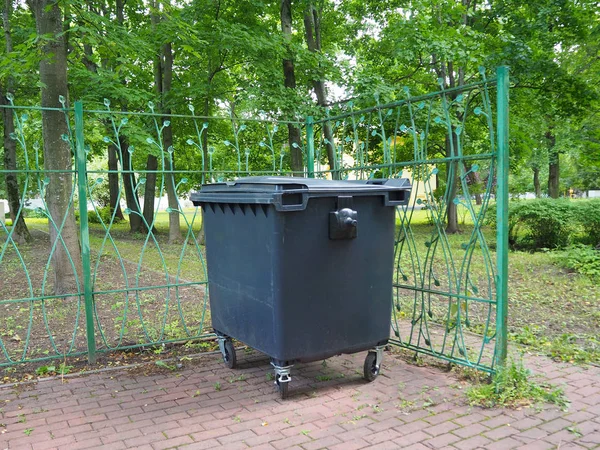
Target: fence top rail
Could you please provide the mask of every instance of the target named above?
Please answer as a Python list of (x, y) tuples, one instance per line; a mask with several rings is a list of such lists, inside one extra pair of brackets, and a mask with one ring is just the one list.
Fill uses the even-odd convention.
[(359, 110), (342, 113), (334, 116), (330, 116), (316, 120), (314, 120), (314, 124), (319, 124), (342, 119), (356, 115), (370, 113), (375, 111), (393, 108), (410, 103), (418, 102), (441, 96), (442, 95), (470, 91), (480, 87), (489, 85), (494, 83), (498, 80), (495, 78), (486, 79), (478, 82), (452, 88), (446, 89), (431, 93), (403, 99), (392, 102), (365, 108)]
[[(94, 114), (132, 116), (144, 116), (162, 118), (185, 118), (192, 119), (213, 120), (230, 121), (267, 123), (278, 124), (287, 124), (303, 126), (306, 122), (299, 120), (287, 120), (271, 118), (267, 118), (263, 119), (254, 117), (250, 118), (245, 117), (217, 116), (209, 116), (189, 114), (176, 114), (170, 113), (168, 114), (156, 112), (130, 111), (91, 109), (83, 109), (83, 113), (90, 114)], [(69, 113), (74, 111), (74, 107), (45, 107), (33, 105), (0, 105), (0, 109), (39, 111), (56, 111)]]
[[(302, 126), (306, 124), (304, 120), (287, 120), (271, 118), (265, 119), (253, 117), (249, 118), (243, 117), (209, 116), (190, 114), (166, 114), (158, 112), (128, 111), (93, 109), (83, 109), (83, 113), (92, 114), (118, 115), (129, 116), (142, 116), (162, 118), (166, 117), (175, 118), (231, 121), (286, 124)], [(355, 115), (369, 113), (375, 111), (397, 107), (408, 103), (412, 103), (437, 97), (441, 95), (462, 92), (471, 90), (494, 83), (498, 80), (494, 77), (469, 84), (452, 88), (446, 89), (431, 93), (408, 98), (388, 103), (361, 109), (319, 119), (313, 121), (314, 124), (318, 124), (341, 119)], [(11, 105), (0, 105), (0, 109), (26, 110), (37, 111), (49, 111), (74, 112), (74, 107), (46, 107), (31, 105)]]
[(264, 123), (281, 124), (304, 125), (305, 121), (293, 120), (287, 120), (271, 118), (267, 119), (258, 118), (254, 117), (250, 118), (245, 117), (217, 116), (208, 116), (189, 114), (167, 114), (155, 112), (136, 112), (128, 111), (108, 110), (84, 109), (83, 112), (90, 114), (97, 114), (135, 116), (141, 116), (179, 118), (210, 120), (232, 121), (245, 122), (253, 122)]

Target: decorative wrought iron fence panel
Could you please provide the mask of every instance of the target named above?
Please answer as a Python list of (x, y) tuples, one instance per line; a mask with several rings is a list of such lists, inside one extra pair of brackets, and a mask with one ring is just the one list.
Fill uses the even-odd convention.
[[(185, 199), (202, 184), (250, 175), (293, 175), (356, 179), (410, 176), (414, 186), (410, 206), (398, 209), (395, 259), (393, 344), (490, 372), (506, 355), (506, 206), (506, 148), (508, 87), (506, 69), (500, 68), (498, 80), (484, 80), (458, 89), (417, 96), (404, 89), (404, 98), (393, 103), (368, 105), (346, 103), (327, 112), (322, 118), (288, 122), (258, 117), (200, 117), (191, 106), (186, 114), (162, 115), (151, 103), (145, 112), (124, 112), (112, 107), (109, 100), (96, 109), (84, 110), (81, 101), (58, 110), (66, 126), (62, 141), (74, 155), (71, 166), (53, 170), (44, 158), (54, 144), (43, 141), (41, 122), (48, 109), (10, 104), (16, 127), (11, 137), (17, 146), (17, 169), (2, 167), (2, 177), (16, 176), (20, 190), (20, 206), (0, 229), (0, 366), (86, 355), (93, 362), (97, 353), (185, 341), (197, 346), (197, 340), (211, 335), (201, 212)], [(497, 196), (497, 266), (489, 242), (495, 242), (492, 229), (484, 226), (488, 216), (496, 217), (492, 202)], [(23, 216), (33, 238), (25, 243), (13, 224)], [(66, 187), (62, 210), (49, 195), (59, 183)], [(451, 235), (446, 228), (449, 213), (461, 232)], [(289, 146), (288, 127), (297, 128), (301, 137)], [(491, 101), (497, 83), (498, 105)], [(76, 229), (70, 229), (73, 213), (77, 218)], [(71, 283), (58, 281), (66, 272)]]

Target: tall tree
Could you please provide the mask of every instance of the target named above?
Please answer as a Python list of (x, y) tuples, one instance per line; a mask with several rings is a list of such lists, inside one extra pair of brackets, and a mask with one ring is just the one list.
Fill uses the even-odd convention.
[[(154, 59), (154, 78), (156, 92), (159, 100), (159, 111), (165, 115), (161, 120), (163, 125), (162, 138), (162, 145), (167, 154), (163, 153), (164, 161), (164, 181), (167, 193), (169, 207), (172, 211), (169, 215), (169, 243), (180, 242), (182, 238), (180, 226), (179, 204), (176, 190), (175, 169), (175, 151), (168, 151), (173, 148), (173, 133), (172, 128), (168, 122), (171, 111), (169, 104), (169, 96), (171, 92), (173, 73), (173, 52), (171, 40), (167, 36), (166, 43), (164, 38), (159, 41), (159, 48)], [(163, 18), (159, 8), (167, 8), (171, 5), (169, 1), (165, 1), (160, 4), (154, 0), (152, 14), (152, 20), (154, 31), (158, 29)], [(157, 36), (162, 37), (162, 33), (157, 33)]]
[(62, 12), (58, 0), (26, 0), (34, 14), (38, 36), (44, 36), (41, 46), (42, 56), (39, 67), (41, 87), (41, 103), (43, 108), (57, 108), (42, 110), (42, 133), (44, 145), (44, 167), (48, 181), (46, 189), (46, 201), (50, 215), (55, 225), (49, 227), (50, 244), (54, 251), (52, 255), (52, 264), (55, 278), (54, 291), (58, 295), (76, 292), (77, 286), (76, 279), (81, 273), (81, 256), (73, 206), (70, 199), (73, 186), (71, 174), (73, 163), (70, 144), (63, 139), (62, 135), (69, 135), (60, 99), (68, 100), (67, 67), (67, 56), (63, 28)]
[[(292, 26), (292, 7), (291, 0), (281, 0), (280, 9), (280, 17), (282, 33), (283, 33), (286, 55), (283, 60), (283, 64), (284, 84), (285, 88), (295, 91), (296, 87), (296, 81), (293, 55), (291, 50)], [(293, 124), (288, 123), (288, 143), (291, 154), (291, 166), (294, 176), (303, 176), (303, 161), (301, 147), (301, 142), (300, 129)], [(291, 115), (288, 108), (287, 115)]]
[[(321, 16), (322, 12), (314, 6), (311, 1), (307, 6), (304, 12), (304, 24), (306, 41), (309, 51), (316, 54), (320, 54), (322, 49), (321, 42)], [(338, 179), (340, 175), (338, 171), (334, 140), (330, 122), (323, 122), (323, 132), (331, 174), (333, 179)], [(324, 77), (318, 75), (313, 78), (312, 83), (313, 89), (317, 99), (317, 104), (324, 108), (327, 106), (327, 95)]]
[[(109, 200), (109, 205), (110, 213), (115, 215), (115, 218), (123, 220), (124, 216), (120, 206), (120, 189), (118, 167), (118, 145), (110, 142), (107, 146), (108, 162), (107, 160), (108, 172)], [(95, 61), (93, 55), (94, 50), (92, 45), (82, 38), (83, 44), (83, 50), (82, 61), (84, 66), (92, 73), (98, 75), (98, 65)], [(104, 4), (101, 9), (96, 11), (93, 4), (91, 2), (87, 5), (91, 13), (95, 13), (99, 16), (105, 17), (109, 14)], [(108, 66), (109, 62), (108, 57), (101, 60), (102, 69), (109, 70)], [(120, 16), (117, 14), (118, 20)], [(106, 125), (109, 125), (107, 120)]]
[[(13, 233), (12, 237), (15, 242), (20, 243), (29, 242), (31, 239), (31, 235), (24, 220), (23, 213), (17, 214), (21, 209), (21, 202), (20, 191), (17, 178), (17, 148), (15, 140), (11, 139), (11, 134), (15, 132), (13, 110), (6, 108), (2, 108), (4, 136), (4, 163), (5, 169), (9, 171), (5, 176), (7, 194), (11, 217), (13, 224)], [(13, 51), (10, 21), (10, 17), (13, 9), (12, 0), (5, 0), (3, 10), (2, 18), (5, 38), (6, 54), (10, 55)], [(0, 84), (0, 105), (4, 106), (8, 105), (6, 94), (13, 94), (13, 81), (10, 75), (6, 78), (6, 85)]]

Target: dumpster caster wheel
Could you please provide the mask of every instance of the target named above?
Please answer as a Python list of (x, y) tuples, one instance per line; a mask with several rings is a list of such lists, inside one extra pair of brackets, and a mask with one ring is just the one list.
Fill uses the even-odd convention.
[(236, 367), (237, 361), (236, 355), (236, 351), (231, 340), (227, 339), (224, 343), (223, 353), (223, 359), (226, 365), (229, 369), (233, 369)]
[(364, 379), (370, 382), (376, 379), (379, 374), (380, 369), (377, 363), (377, 353), (370, 351), (367, 355), (365, 359), (364, 366)]
[(281, 397), (281, 399), (285, 399), (288, 397), (288, 393), (289, 381), (288, 382), (284, 382), (280, 381), (280, 377), (278, 375), (276, 383)]

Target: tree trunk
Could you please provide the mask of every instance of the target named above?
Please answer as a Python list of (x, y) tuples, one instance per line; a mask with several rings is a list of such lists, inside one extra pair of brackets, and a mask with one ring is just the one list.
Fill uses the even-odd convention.
[(558, 198), (560, 193), (559, 192), (559, 179), (560, 175), (559, 158), (559, 152), (555, 150), (556, 138), (552, 131), (548, 131), (546, 134), (546, 138), (549, 144), (549, 165), (548, 188), (548, 195), (552, 198)]
[[(10, 138), (10, 134), (14, 132), (14, 121), (12, 109), (4, 108), (2, 109), (4, 129), (4, 162), (5, 170), (10, 171), (5, 174), (6, 188), (11, 217), (13, 224), (13, 229), (12, 238), (15, 243), (21, 244), (31, 241), (31, 235), (24, 220), (21, 208), (21, 199), (19, 189), (17, 176), (16, 151), (16, 141)], [(6, 97), (0, 93), (0, 105), (7, 105)]]
[[(171, 125), (163, 128), (163, 148), (167, 151), (165, 158), (167, 159), (164, 176), (168, 200), (168, 206), (173, 211), (169, 213), (169, 243), (181, 242), (182, 238), (180, 226), (180, 216), (179, 212), (180, 206), (178, 200), (176, 189), (175, 168), (175, 158), (174, 153), (167, 150), (173, 146), (173, 134)], [(161, 108), (166, 115), (172, 114), (170, 109), (165, 107), (165, 96), (169, 93), (171, 89), (173, 69), (173, 56), (171, 43), (166, 43), (162, 49), (161, 67), (162, 75), (162, 87), (157, 87), (160, 89), (161, 103)], [(168, 119), (164, 116), (163, 122)]]
[(482, 196), (480, 191), (482, 187), (482, 185), (481, 178), (479, 172), (475, 172), (471, 171), (470, 173), (469, 171), (469, 178), (473, 187), (475, 192), (474, 194), (476, 202), (476, 205), (482, 205)]
[[(456, 161), (446, 163), (447, 193), (446, 201), (447, 207), (447, 222), (446, 233), (451, 234), (459, 233), (458, 220), (457, 205), (454, 201), (457, 191), (457, 175), (458, 165)], [(446, 136), (446, 153), (447, 157), (455, 156), (457, 141), (455, 133), (452, 131), (452, 143), (454, 146), (454, 151), (450, 144), (450, 138)]]
[[(447, 224), (446, 233), (451, 234), (459, 233), (457, 205), (454, 201), (457, 194), (458, 184), (458, 161), (453, 161), (448, 163), (446, 168), (448, 197), (446, 198), (447, 206)], [(447, 132), (451, 135), (446, 137), (446, 157), (452, 157), (458, 156), (457, 148), (458, 144), (458, 138), (452, 126), (452, 130)], [(453, 88), (457, 86), (455, 78), (453, 61), (448, 61), (444, 73), (447, 75), (449, 84), (448, 87)], [(464, 85), (464, 70), (459, 67), (458, 74), (458, 86)], [(450, 97), (454, 100), (457, 94), (453, 93)], [(462, 117), (457, 112), (457, 117), (460, 122)]]
[[(179, 203), (177, 198), (175, 176), (174, 172), (175, 168), (175, 164), (174, 155), (168, 151), (172, 147), (173, 141), (172, 129), (170, 125), (162, 128), (162, 146), (164, 151), (163, 156), (165, 163), (162, 174), (167, 194), (169, 208), (173, 211), (169, 213), (169, 243), (180, 242), (182, 238), (180, 227)], [(169, 93), (171, 89), (173, 70), (173, 59), (172, 44), (168, 42), (163, 45), (154, 58), (154, 75), (155, 87), (159, 102), (159, 108), (161, 113), (166, 115), (161, 119), (163, 124), (169, 120), (167, 116), (172, 113), (166, 104), (166, 97)], [(162, 19), (159, 15), (158, 3), (154, 0), (152, 3), (153, 10), (151, 16), (152, 28), (156, 33), (158, 25)], [(144, 216), (147, 217), (146, 212), (146, 200), (145, 198), (144, 209)], [(149, 155), (147, 163), (151, 163)], [(153, 182), (156, 183), (156, 175)], [(148, 183), (146, 187), (148, 190)]]
[(560, 194), (559, 189), (559, 178), (560, 174), (559, 159), (559, 152), (555, 152), (550, 155), (549, 171), (548, 186), (548, 195), (552, 198), (558, 198)]
[[(31, 235), (24, 220), (21, 208), (21, 200), (16, 170), (17, 170), (17, 146), (15, 141), (10, 136), (14, 131), (14, 121), (13, 110), (6, 108), (2, 108), (4, 131), (4, 168), (8, 171), (5, 176), (6, 189), (11, 218), (13, 223), (13, 230), (12, 237), (13, 241), (19, 244), (31, 241)], [(5, 36), (6, 48), (6, 53), (9, 54), (13, 51), (10, 24), (10, 16), (12, 13), (12, 0), (5, 0), (2, 19)], [(0, 105), (5, 106), (10, 105), (5, 95), (4, 87), (0, 85)], [(6, 91), (12, 93), (13, 89), (11, 76), (9, 76), (7, 82)]]
[(144, 193), (143, 215), (147, 224), (144, 225), (146, 232), (156, 232), (152, 225), (154, 219), (155, 205), (155, 198), (157, 174), (156, 172), (158, 168), (158, 159), (153, 155), (149, 154), (147, 158), (146, 169), (146, 179)]
[(121, 151), (119, 155), (118, 155), (121, 161), (123, 184), (125, 192), (125, 196), (127, 207), (129, 210), (129, 216), (130, 232), (134, 233), (142, 232), (146, 229), (143, 227), (139, 200), (137, 191), (135, 191), (136, 181), (135, 175), (132, 169), (131, 162), (131, 155), (128, 150), (129, 146), (127, 140), (124, 136), (119, 136), (119, 140)]
[[(317, 53), (321, 51), (321, 38), (320, 19), (318, 11), (314, 6), (309, 5), (304, 13), (304, 21), (306, 41), (309, 51)], [(328, 121), (323, 124), (323, 133), (325, 141), (328, 159), (331, 172), (333, 179), (339, 179), (340, 175), (338, 170), (332, 130)], [(317, 104), (324, 108), (327, 104), (326, 92), (324, 80), (317, 79), (312, 81), (314, 91), (317, 98)]]
[(541, 198), (541, 188), (540, 179), (539, 177), (540, 171), (539, 167), (533, 167), (533, 178), (534, 190), (536, 198)]
[[(42, 133), (44, 145), (44, 169), (50, 171), (45, 174), (49, 181), (46, 188), (46, 201), (50, 215), (58, 229), (50, 223), (49, 230), (51, 248), (56, 248), (52, 254), (52, 263), (55, 278), (54, 291), (56, 295), (79, 292), (80, 288), (76, 281), (76, 274), (81, 280), (81, 256), (73, 206), (70, 202), (73, 187), (71, 170), (73, 166), (70, 144), (61, 138), (69, 133), (63, 112), (59, 110), (42, 110)], [(67, 67), (67, 58), (63, 30), (62, 15), (57, 1), (47, 0), (27, 0), (34, 14), (38, 36), (53, 36), (43, 41), (42, 51), (43, 57), (40, 62), (41, 102), (43, 108), (62, 108), (58, 98), (62, 94), (68, 100)], [(64, 220), (64, 227), (60, 228)]]
[[(180, 226), (180, 216), (179, 211), (180, 207), (176, 191), (175, 166), (175, 157), (174, 152), (170, 153), (168, 151), (165, 157), (165, 181), (168, 200), (168, 206), (173, 211), (169, 213), (169, 243), (177, 243), (182, 241), (182, 238)], [(163, 145), (167, 149), (172, 146), (173, 140), (172, 133), (172, 129), (170, 126), (163, 129)]]
[[(210, 169), (208, 157), (208, 129), (202, 134), (202, 146), (204, 157), (204, 161), (203, 172), (204, 170), (203, 181), (205, 183), (210, 183), (211, 181), (209, 170)], [(199, 209), (200, 214), (201, 226), (197, 238), (200, 245), (205, 245), (205, 237), (204, 218), (203, 209), (201, 208)], [(208, 93), (204, 100), (204, 116), (209, 118), (210, 112), (210, 102), (209, 98)]]
[(117, 147), (112, 144), (108, 146), (108, 166), (109, 172), (108, 176), (109, 188), (109, 204), (111, 215), (116, 211), (115, 218), (123, 220), (124, 216), (121, 209), (119, 200), (120, 198), (120, 192), (118, 168), (118, 164)]
[[(294, 63), (289, 45), (292, 34), (292, 17), (291, 0), (281, 0), (281, 6), (280, 13), (282, 33), (286, 44), (286, 49), (288, 58), (283, 58), (283, 64), (284, 84), (285, 88), (295, 90), (296, 86)], [(301, 140), (300, 129), (292, 124), (288, 124), (288, 140), (291, 158), (291, 168), (294, 176), (303, 176), (304, 166), (302, 155)], [(291, 110), (286, 112), (290, 119), (292, 118)]]

